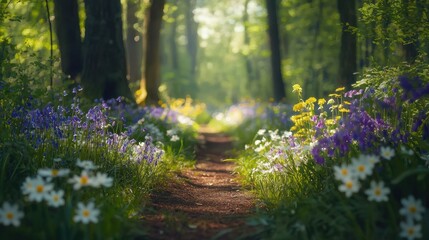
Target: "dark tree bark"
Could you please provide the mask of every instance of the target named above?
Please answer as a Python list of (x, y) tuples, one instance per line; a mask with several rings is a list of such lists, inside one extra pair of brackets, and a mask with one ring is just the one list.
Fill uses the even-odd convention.
[(81, 34), (79, 26), (78, 5), (77, 0), (54, 0), (55, 29), (58, 41), (59, 48), (61, 56), (61, 63), (62, 71), (73, 79), (75, 79), (77, 75), (81, 73), (82, 69), (82, 45)]
[(277, 0), (266, 0), (266, 4), (268, 16), (268, 26), (269, 38), (271, 53), (271, 61), (272, 71), (273, 85), (274, 101), (278, 102), (286, 98), (284, 82), (282, 78), (281, 63), (280, 43), (278, 27), (277, 6)]
[(143, 35), (139, 31), (135, 29), (134, 25), (139, 23), (139, 19), (136, 17), (136, 13), (139, 11), (140, 1), (130, 0), (127, 3), (127, 11), (126, 15), (127, 23), (127, 33), (126, 46), (128, 69), (128, 78), (130, 82), (140, 82), (142, 78), (143, 40)]
[(162, 22), (163, 11), (165, 3), (165, 0), (151, 0), (151, 4), (149, 9), (147, 25), (146, 33), (145, 70), (145, 80), (147, 96), (146, 99), (146, 104), (158, 104), (160, 99), (158, 90), (159, 86), (160, 78), (160, 34)]
[(341, 43), (339, 61), (339, 84), (345, 87), (350, 88), (352, 84), (356, 81), (354, 73), (357, 71), (357, 39), (356, 35), (349, 30), (347, 26), (356, 27), (357, 25), (356, 5), (355, 0), (338, 0), (337, 3), (340, 19), (342, 26)]
[[(245, 63), (248, 81), (248, 86), (252, 91), (252, 87), (254, 84), (255, 80), (256, 80), (252, 62), (249, 56), (249, 52), (247, 49), (247, 51), (243, 56)], [(248, 47), (249, 47), (250, 43), (250, 39), (248, 27), (249, 23), (248, 5), (250, 1), (251, 0), (245, 0), (244, 6), (243, 17), (242, 19), (244, 28), (243, 35), (244, 33), (244, 45)]]
[(102, 98), (107, 99), (122, 96), (133, 99), (126, 77), (126, 61), (124, 45), (122, 34), (121, 4), (119, 0), (85, 0), (86, 19), (85, 22), (85, 37), (83, 46), (84, 54), (84, 66), (82, 76), (82, 83), (84, 88), (84, 92), (91, 98)]
[[(408, 36), (407, 41), (408, 42), (403, 45), (403, 49), (405, 53), (405, 60), (409, 63), (414, 63), (418, 55), (418, 38), (417, 33), (414, 32), (411, 36)], [(421, 1), (416, 1), (416, 6), (415, 6), (419, 11), (419, 12), (418, 16), (410, 16), (409, 10), (410, 6), (410, 1), (408, 0), (402, 0), (402, 3), (403, 17), (405, 21), (411, 17), (416, 18), (420, 21), (421, 13), (420, 14), (422, 8), (419, 3)], [(403, 29), (406, 31), (407, 33), (407, 29)]]

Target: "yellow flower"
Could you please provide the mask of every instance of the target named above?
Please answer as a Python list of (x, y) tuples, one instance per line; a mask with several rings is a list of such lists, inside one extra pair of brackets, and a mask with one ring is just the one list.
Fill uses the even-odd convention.
[(350, 105), (351, 103), (347, 101), (342, 102), (347, 105)]
[(326, 102), (327, 101), (323, 98), (319, 99), (318, 100), (318, 105), (324, 105)]
[(293, 91), (291, 92), (298, 92), (300, 94), (302, 91), (302, 89), (300, 85), (299, 84), (295, 84), (291, 87), (293, 87)]
[(330, 105), (335, 103), (335, 100), (331, 98), (331, 99), (328, 100), (327, 104), (331, 104)]
[(328, 95), (329, 97), (340, 98), (341, 96), (341, 95), (333, 93), (334, 94), (330, 94)]
[(344, 88), (346, 87), (341, 87), (339, 88), (338, 88), (334, 91), (336, 92), (340, 92), (346, 89)]
[(305, 102), (307, 104), (311, 104), (316, 102), (317, 101), (316, 98), (312, 97), (308, 98)]
[(302, 102), (300, 102), (296, 104), (293, 106), (293, 111), (297, 112), (302, 110), (305, 106), (306, 105)]
[(340, 107), (339, 112), (346, 113), (351, 112), (347, 109), (345, 108), (341, 108)]
[(290, 120), (291, 118), (291, 121), (296, 122), (300, 120), (301, 118), (301, 116), (299, 115), (293, 115), (295, 116), (291, 116)]
[(327, 119), (326, 121), (326, 125), (329, 125), (327, 126), (332, 125), (333, 125), (337, 122), (333, 119)]

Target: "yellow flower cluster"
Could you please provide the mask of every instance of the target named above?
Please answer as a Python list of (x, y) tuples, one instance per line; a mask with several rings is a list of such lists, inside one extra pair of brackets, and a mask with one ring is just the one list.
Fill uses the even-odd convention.
[[(294, 112), (297, 112), (297, 114), (292, 116), (291, 119), (294, 125), (291, 127), (291, 131), (294, 132), (294, 136), (298, 138), (305, 140), (307, 136), (314, 136), (315, 132), (315, 128), (316, 122), (312, 121), (312, 117), (316, 115), (320, 118), (325, 118), (325, 125), (330, 129), (334, 128), (341, 117), (340, 114), (345, 113), (350, 111), (347, 107), (350, 103), (346, 101), (342, 101), (342, 92), (346, 89), (343, 87), (337, 88), (333, 94), (329, 94), (330, 99), (328, 101), (324, 98), (318, 99), (311, 97), (305, 100), (305, 101), (301, 98), (302, 90), (301, 86), (298, 84), (293, 84), (293, 92), (297, 93), (300, 99), (300, 101), (296, 104), (292, 108)], [(328, 115), (327, 111), (326, 113), (325, 105), (328, 105), (331, 112), (331, 117), (327, 119)], [(315, 109), (315, 104), (317, 103), (318, 107), (319, 108)]]
[(188, 96), (185, 98), (170, 99), (168, 102), (161, 104), (161, 107), (171, 109), (184, 115), (193, 119), (194, 119), (201, 114), (206, 110), (206, 105), (203, 103), (195, 103), (191, 97)]

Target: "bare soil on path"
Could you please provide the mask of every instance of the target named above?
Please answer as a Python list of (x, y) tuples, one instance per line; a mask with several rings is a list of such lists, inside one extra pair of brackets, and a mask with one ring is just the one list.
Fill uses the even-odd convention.
[(207, 133), (201, 132), (200, 137), (201, 143), (197, 152), (197, 162), (195, 168), (183, 170), (175, 175), (171, 182), (164, 188), (151, 195), (152, 202), (150, 207), (151, 211), (144, 216), (144, 223), (149, 229), (149, 239), (184, 239), (188, 240), (215, 239), (234, 239), (243, 238), (254, 230), (246, 224), (246, 220), (254, 209), (254, 200), (249, 192), (241, 187), (232, 171), (234, 167), (233, 163), (223, 160), (229, 157), (228, 153), (232, 148), (232, 142), (230, 137), (217, 133)]

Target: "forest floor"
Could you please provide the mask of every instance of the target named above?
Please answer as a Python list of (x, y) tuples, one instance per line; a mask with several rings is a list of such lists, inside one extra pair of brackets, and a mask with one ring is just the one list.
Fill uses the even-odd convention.
[(246, 224), (246, 220), (254, 211), (254, 199), (251, 194), (240, 185), (232, 171), (235, 164), (223, 160), (229, 157), (232, 146), (231, 137), (218, 133), (200, 132), (201, 143), (198, 148), (197, 155), (197, 162), (194, 168), (186, 169), (174, 174), (172, 181), (163, 188), (152, 195), (151, 211), (145, 214), (144, 219), (145, 227), (149, 227), (149, 239), (185, 239), (189, 240), (214, 239), (236, 239), (252, 233), (254, 229)]

